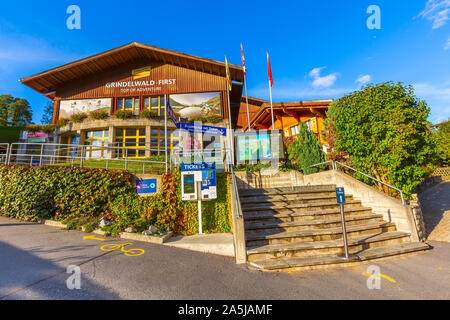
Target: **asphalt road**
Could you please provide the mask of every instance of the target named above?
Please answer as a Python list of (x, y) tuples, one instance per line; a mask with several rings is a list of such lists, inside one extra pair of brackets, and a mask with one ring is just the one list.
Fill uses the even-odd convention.
[[(381, 279), (381, 288), (372, 290), (367, 289), (367, 276), (363, 274), (367, 270), (368, 264), (350, 268), (295, 272), (264, 273), (236, 265), (231, 258), (146, 243), (108, 238), (104, 241), (82, 238), (88, 234), (76, 231), (67, 231), (48, 226), (21, 222), (0, 217), (0, 299), (208, 299), (392, 299), (450, 299), (450, 243), (440, 242), (430, 242), (435, 248), (424, 253), (395, 258), (375, 263), (385, 277)], [(139, 248), (145, 250), (144, 254), (133, 257), (127, 256), (121, 251), (103, 252), (100, 247), (109, 243), (121, 243), (132, 242), (127, 248)], [(81, 270), (81, 290), (68, 290), (66, 281), (71, 274), (65, 273), (68, 265), (78, 265)]]

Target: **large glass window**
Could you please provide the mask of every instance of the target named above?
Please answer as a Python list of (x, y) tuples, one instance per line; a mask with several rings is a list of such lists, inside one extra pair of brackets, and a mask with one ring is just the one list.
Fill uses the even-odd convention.
[[(165, 134), (163, 129), (153, 128), (155, 129), (151, 129), (151, 155), (157, 155), (164, 154), (165, 146)], [(169, 130), (168, 128), (167, 133), (167, 146), (168, 150), (174, 150), (178, 148), (179, 138), (178, 131), (174, 130)]]
[(118, 101), (117, 106), (117, 110), (127, 110), (131, 111), (134, 115), (138, 115), (139, 113), (139, 98), (135, 97), (132, 97), (128, 98), (119, 98)]
[(90, 131), (86, 132), (84, 144), (91, 147), (86, 147), (85, 154), (86, 158), (98, 159), (107, 158), (107, 147), (109, 136), (109, 130), (99, 130), (97, 131)]
[(146, 128), (117, 128), (116, 131), (116, 146), (119, 147), (118, 152), (119, 157), (137, 158), (141, 158), (145, 157), (145, 150)]
[(158, 116), (164, 115), (165, 107), (165, 96), (153, 96), (149, 97), (145, 97), (144, 100), (144, 108), (153, 111), (157, 112)]

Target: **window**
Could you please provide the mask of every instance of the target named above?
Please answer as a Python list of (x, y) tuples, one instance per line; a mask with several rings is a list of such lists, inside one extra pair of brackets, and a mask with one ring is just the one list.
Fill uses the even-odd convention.
[(148, 109), (152, 111), (156, 111), (158, 115), (159, 116), (164, 115), (165, 107), (165, 96), (154, 96), (150, 97), (145, 97), (144, 100), (144, 109)]
[(91, 147), (86, 147), (85, 154), (86, 158), (98, 159), (107, 158), (107, 148), (109, 136), (109, 130), (100, 130), (98, 131), (90, 131), (86, 132), (85, 140), (84, 144)]
[(117, 106), (117, 110), (126, 110), (133, 111), (131, 112), (135, 115), (139, 115), (139, 98), (133, 98), (119, 98), (118, 101)]
[(306, 121), (305, 123), (307, 126), (309, 131), (312, 131), (312, 121), (310, 120)]
[(291, 136), (294, 136), (299, 134), (299, 131), (300, 127), (301, 126), (298, 125), (294, 126), (290, 128), (291, 132)]
[[(164, 129), (160, 129), (154, 128), (156, 129), (151, 129), (151, 141), (150, 146), (152, 155), (157, 155), (164, 154), (165, 144), (165, 138)], [(178, 131), (174, 130), (167, 130), (167, 139), (168, 137), (167, 146), (168, 150), (173, 150), (178, 148), (179, 140)]]
[(118, 156), (124, 158), (126, 157), (131, 158), (141, 158), (145, 157), (146, 132), (145, 128), (117, 128), (116, 131), (116, 146), (119, 147), (118, 151)]

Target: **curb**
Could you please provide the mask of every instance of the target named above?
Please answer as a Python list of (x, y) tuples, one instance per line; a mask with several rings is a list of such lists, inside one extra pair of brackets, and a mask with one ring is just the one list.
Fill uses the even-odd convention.
[[(162, 236), (149, 236), (136, 233), (121, 232), (119, 235), (119, 238), (124, 239), (146, 242), (158, 244), (163, 244), (173, 236), (173, 232), (171, 231), (166, 234)], [(44, 220), (44, 219), (39, 222), (42, 224), (63, 229), (67, 229), (67, 225), (57, 221), (51, 220)], [(105, 232), (100, 229), (97, 229), (89, 233), (92, 233), (105, 236)], [(87, 233), (83, 226), (80, 230)]]

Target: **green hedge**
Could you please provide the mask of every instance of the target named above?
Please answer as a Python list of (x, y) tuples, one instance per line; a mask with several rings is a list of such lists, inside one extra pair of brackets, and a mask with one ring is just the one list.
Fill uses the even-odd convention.
[[(181, 201), (180, 176), (179, 169), (172, 174), (167, 174), (162, 177), (162, 189), (152, 197), (139, 197), (135, 191), (132, 174), (126, 171), (111, 171), (100, 169), (90, 169), (59, 167), (20, 167), (0, 165), (0, 215), (30, 221), (38, 221), (42, 219), (54, 219), (68, 224), (68, 228), (74, 229), (84, 226), (89, 230), (95, 229), (100, 218), (105, 217), (117, 223), (104, 229), (110, 234), (114, 235), (130, 226), (134, 226), (140, 231), (145, 230), (151, 223), (162, 229), (170, 229), (178, 233), (187, 235), (196, 234), (198, 230), (197, 203)], [(230, 197), (228, 188), (229, 184), (228, 176), (222, 173), (217, 175), (218, 185), (218, 199), (214, 201), (203, 202), (203, 232), (231, 232), (231, 222), (229, 208)]]

